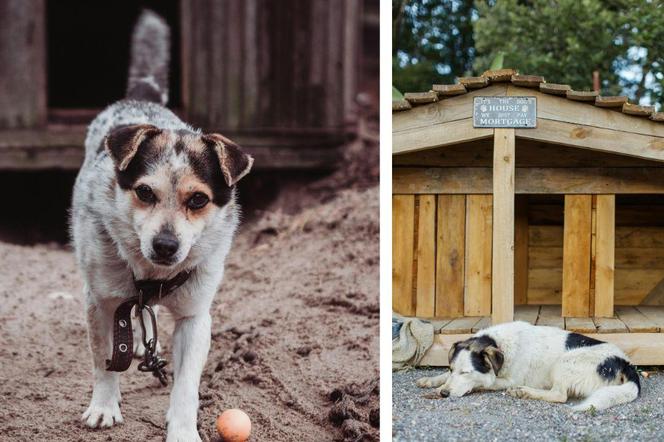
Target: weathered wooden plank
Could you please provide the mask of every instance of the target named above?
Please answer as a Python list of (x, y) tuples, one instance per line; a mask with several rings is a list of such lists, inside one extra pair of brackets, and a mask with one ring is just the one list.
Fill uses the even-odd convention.
[(432, 90), (437, 93), (439, 97), (446, 97), (466, 94), (467, 90), (463, 84), (458, 83), (456, 84), (435, 84), (432, 86)]
[(412, 106), (407, 100), (403, 99), (404, 100), (393, 100), (392, 103), (392, 110), (395, 111), (400, 111), (409, 110), (413, 107)]
[[(470, 141), (489, 138), (493, 136), (493, 129), (489, 128), (483, 128), (477, 129), (473, 127), (472, 118), (459, 119), (448, 123), (431, 125), (424, 127), (393, 133), (393, 143), (392, 150), (393, 154), (411, 152)], [(416, 112), (417, 108), (407, 112), (398, 113), (393, 116), (393, 120), (400, 115), (410, 114)], [(428, 110), (432, 105), (426, 107)], [(445, 99), (445, 104), (449, 101)]]
[(594, 316), (603, 317), (613, 317), (614, 313), (613, 308), (614, 304), (615, 288), (614, 282), (615, 274), (615, 195), (597, 195), (596, 219), (597, 223), (596, 228), (595, 271), (594, 275), (595, 301)]
[(413, 92), (405, 93), (404, 97), (410, 104), (415, 105), (425, 104), (432, 103), (438, 101), (438, 96), (436, 92), (430, 91), (428, 92)]
[(392, 196), (392, 238), (393, 254), (392, 263), (392, 306), (394, 311), (405, 316), (411, 316), (415, 314), (415, 308), (413, 294), (414, 228), (415, 197), (411, 195), (405, 196)]
[(591, 195), (565, 195), (565, 202), (563, 280), (562, 293), (562, 311), (564, 317), (585, 317), (590, 316), (589, 306), (591, 243)]
[(592, 319), (588, 317), (576, 318), (570, 317), (565, 319), (565, 328), (566, 330), (584, 334), (596, 332), (596, 327)]
[(659, 330), (664, 332), (664, 306), (647, 306), (642, 305), (635, 307), (638, 311), (646, 316), (649, 320), (651, 322), (661, 329)]
[[(552, 120), (539, 115), (537, 128), (528, 129), (516, 129), (517, 138), (529, 139), (595, 150), (660, 161), (664, 161), (664, 136), (650, 136), (616, 130), (600, 128)], [(664, 125), (649, 123), (650, 125), (664, 129)], [(602, 111), (611, 112), (617, 116), (623, 114), (607, 110)], [(635, 119), (638, 121), (649, 122), (645, 119), (641, 120)], [(592, 108), (599, 111), (602, 109)]]
[(464, 306), (464, 315), (469, 316), (487, 316), (491, 314), (492, 262), (492, 195), (467, 195), (466, 200), (466, 244)]
[(655, 324), (650, 318), (634, 307), (628, 306), (618, 306), (615, 308), (617, 317), (624, 323), (630, 332), (635, 333), (642, 333), (659, 332), (661, 328)]
[(522, 87), (537, 88), (539, 89), (541, 83), (545, 83), (544, 77), (535, 75), (512, 75), (511, 81), (514, 85)]
[(571, 90), (571, 86), (566, 84), (544, 83), (540, 83), (539, 88), (540, 92), (554, 95), (565, 96), (567, 92)]
[(514, 242), (515, 238), (515, 198), (514, 194), (515, 154), (515, 134), (514, 129), (496, 129), (494, 137), (493, 190), (493, 236), (492, 259), (492, 324), (498, 324), (512, 321), (514, 312), (515, 264)]
[(28, 128), (41, 126), (46, 123), (46, 47), (45, 24), (46, 9), (44, 0), (5, 0), (0, 3), (0, 128)]
[(436, 296), (435, 312), (437, 317), (459, 317), (464, 315), (464, 276), (465, 252), (466, 198), (462, 195), (438, 195), (437, 221)]
[(543, 326), (547, 326), (556, 327), (564, 329), (564, 319), (561, 313), (561, 309), (560, 305), (543, 305), (541, 307), (537, 323), (536, 325)]
[[(664, 174), (660, 168), (515, 168), (515, 194), (604, 194), (608, 193), (625, 194), (664, 194)], [(421, 194), (436, 193), (459, 194), (475, 194), (490, 193), (492, 189), (492, 169), (488, 167), (395, 167), (393, 171), (393, 194), (405, 193)]]
[(431, 317), (435, 316), (435, 271), (436, 265), (435, 261), (436, 255), (436, 197), (433, 195), (419, 195), (419, 202), (418, 227), (417, 232), (418, 236), (417, 247), (416, 304), (416, 316), (421, 317)]
[(627, 102), (628, 98), (625, 96), (597, 96), (595, 100), (595, 106), (601, 107), (614, 108), (622, 108), (623, 104)]
[(631, 104), (627, 102), (625, 102), (622, 107), (622, 112), (626, 114), (645, 117), (650, 117), (655, 111), (654, 106), (643, 106), (635, 104)]
[(598, 333), (627, 333), (628, 330), (625, 324), (620, 320), (616, 318), (601, 318), (597, 317), (592, 319), (597, 327)]
[(571, 100), (589, 102), (594, 102), (599, 94), (599, 91), (582, 91), (570, 90), (566, 92), (566, 97)]
[(516, 199), (515, 212), (515, 265), (515, 305), (522, 305), (527, 304), (529, 257), (529, 245), (528, 240), (529, 236), (528, 215), (528, 196), (520, 196)]
[(451, 321), (440, 330), (440, 334), (449, 334), (472, 333), (473, 327), (482, 320), (482, 317), (469, 317), (468, 316), (464, 317), (456, 318)]
[(501, 69), (489, 70), (485, 71), (481, 76), (489, 79), (491, 83), (500, 82), (508, 82), (512, 80), (512, 76), (519, 74), (515, 69), (508, 68)]
[[(653, 333), (629, 333), (624, 331), (611, 334), (592, 333), (587, 335), (592, 338), (615, 344), (627, 354), (633, 364), (638, 365), (664, 365), (664, 339), (661, 339), (662, 335)], [(452, 345), (456, 342), (467, 339), (472, 335), (466, 334), (448, 334), (444, 335), (435, 335), (433, 344), (424, 356), (420, 363), (421, 366), (448, 366), (448, 354)]]
[(464, 85), (468, 89), (474, 89), (483, 88), (489, 85), (489, 79), (485, 77), (481, 76), (479, 77), (462, 77), (458, 78), (459, 83)]
[(481, 330), (489, 327), (492, 326), (492, 321), (491, 317), (487, 316), (488, 317), (483, 317), (479, 322), (472, 327), (472, 333), (475, 333)]
[(540, 306), (538, 305), (520, 305), (515, 308), (514, 321), (524, 321), (534, 325), (536, 324), (539, 316)]

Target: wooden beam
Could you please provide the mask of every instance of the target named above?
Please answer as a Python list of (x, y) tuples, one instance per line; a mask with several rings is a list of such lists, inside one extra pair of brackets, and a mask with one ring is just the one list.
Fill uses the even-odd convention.
[[(664, 174), (660, 168), (634, 167), (599, 167), (597, 168), (516, 168), (515, 177), (515, 194), (664, 194)], [(394, 167), (393, 172), (393, 194), (484, 194), (492, 192), (492, 169), (488, 167), (433, 167), (429, 168), (417, 167)]]
[(464, 312), (464, 271), (466, 234), (465, 230), (466, 218), (466, 198), (462, 195), (439, 195), (437, 210), (436, 289), (435, 316), (440, 317), (449, 317), (453, 318), (463, 316)]
[[(664, 136), (652, 136), (629, 132), (565, 122), (550, 120), (538, 117), (537, 127), (530, 129), (516, 129), (516, 137), (522, 139), (535, 140), (605, 152), (659, 161), (664, 161)], [(616, 112), (595, 107), (591, 107), (586, 111), (589, 115), (594, 110), (622, 115)], [(637, 119), (633, 117), (625, 117), (630, 118), (630, 122), (639, 121), (657, 125), (646, 119)], [(660, 125), (663, 131), (664, 125)]]
[(419, 214), (417, 218), (418, 222), (417, 236), (418, 234), (417, 249), (416, 302), (416, 316), (421, 317), (431, 317), (435, 316), (435, 281), (436, 217), (436, 197), (433, 195), (420, 195), (418, 208)]
[(491, 314), (492, 303), (491, 299), (492, 281), (492, 195), (467, 195), (466, 200), (466, 231), (464, 312), (464, 316), (487, 316)]
[(415, 313), (413, 294), (413, 271), (414, 249), (414, 224), (415, 198), (411, 195), (405, 196), (392, 196), (392, 244), (393, 250), (392, 255), (392, 286), (393, 290), (392, 299), (392, 307), (394, 311), (402, 315), (411, 316)]
[[(633, 364), (638, 365), (664, 365), (664, 343), (663, 334), (659, 333), (611, 333), (605, 334), (595, 333), (591, 333), (586, 335), (592, 338), (615, 344), (625, 352)], [(451, 347), (454, 343), (467, 339), (472, 336), (469, 334), (435, 334), (433, 344), (425, 354), (419, 365), (422, 366), (448, 366), (448, 354)]]
[[(393, 133), (392, 148), (393, 154), (403, 153), (456, 144), (468, 141), (490, 138), (493, 134), (493, 129), (486, 128), (478, 129), (474, 128), (472, 118), (466, 118), (442, 124), (436, 124)], [(409, 114), (414, 111), (400, 113), (403, 114)], [(426, 106), (422, 108), (427, 108), (430, 106)]]
[(515, 209), (514, 205), (515, 161), (515, 129), (495, 129), (494, 140), (493, 185), (493, 238), (492, 261), (492, 324), (498, 324), (512, 321), (514, 312), (514, 291), (515, 285), (514, 274), (514, 257)]
[(562, 317), (585, 317), (590, 316), (590, 271), (591, 249), (591, 211), (592, 197), (588, 195), (565, 195), (564, 224), (563, 278), (562, 299)]
[(615, 245), (615, 195), (597, 195), (596, 220), (597, 220), (596, 229), (595, 272), (592, 276), (595, 280), (595, 297), (594, 316), (601, 317), (613, 317), (614, 313)]

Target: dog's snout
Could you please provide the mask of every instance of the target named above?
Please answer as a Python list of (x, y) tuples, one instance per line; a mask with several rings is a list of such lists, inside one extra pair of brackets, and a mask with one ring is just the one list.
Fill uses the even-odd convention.
[(164, 231), (155, 236), (153, 240), (153, 248), (158, 258), (165, 259), (172, 258), (177, 251), (179, 247), (179, 242), (176, 236), (172, 233), (168, 231)]

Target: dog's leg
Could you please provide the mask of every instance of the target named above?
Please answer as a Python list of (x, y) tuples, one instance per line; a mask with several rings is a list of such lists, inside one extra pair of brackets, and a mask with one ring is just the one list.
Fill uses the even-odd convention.
[(185, 317), (176, 321), (173, 339), (174, 385), (171, 393), (169, 410), (167, 415), (168, 427), (167, 442), (200, 441), (197, 429), (198, 393), (200, 378), (209, 351), (211, 336), (211, 317), (208, 311), (189, 317)]
[[(145, 355), (145, 347), (143, 341), (142, 332), (137, 314), (136, 312), (132, 317), (132, 321), (134, 340), (134, 357), (141, 358)], [(153, 338), (152, 324), (149, 312), (145, 311), (142, 313), (146, 331), (146, 336), (148, 341)], [(156, 318), (158, 316), (159, 306), (155, 304), (152, 308)], [(157, 341), (156, 348), (157, 354), (161, 353), (162, 348), (159, 341)]]
[(449, 377), (449, 372), (445, 372), (440, 375), (431, 377), (424, 377), (420, 378), (416, 381), (416, 385), (421, 388), (434, 388), (443, 386), (447, 381)]
[(490, 391), (496, 391), (505, 390), (514, 386), (514, 382), (510, 379), (500, 378), (496, 378), (494, 384), (488, 387), (483, 388), (483, 390)]
[(89, 406), (82, 416), (82, 420), (90, 427), (110, 427), (115, 423), (119, 423), (123, 421), (119, 405), (120, 400), (119, 373), (106, 370), (106, 359), (110, 357), (112, 350), (112, 337), (114, 309), (102, 303), (98, 304), (90, 301), (90, 297), (88, 294), (87, 309), (88, 332), (90, 346), (93, 358), (94, 369), (94, 384), (92, 398)]
[(507, 390), (507, 393), (515, 397), (520, 398), (540, 400), (549, 402), (560, 403), (565, 403), (568, 397), (567, 390), (556, 385), (550, 390), (537, 389), (525, 386), (511, 388)]

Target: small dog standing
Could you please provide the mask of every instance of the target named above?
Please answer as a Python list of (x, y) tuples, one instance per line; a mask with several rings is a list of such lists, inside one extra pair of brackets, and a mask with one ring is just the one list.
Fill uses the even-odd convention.
[[(127, 97), (105, 109), (90, 125), (85, 143), (85, 159), (75, 184), (72, 208), (72, 237), (84, 282), (89, 339), (94, 365), (94, 385), (91, 403), (82, 418), (89, 427), (108, 427), (121, 422), (119, 372), (106, 370), (108, 360), (116, 351), (114, 344), (115, 311), (126, 299), (138, 296), (135, 279), (166, 284), (177, 276), (186, 274), (169, 295), (159, 299), (156, 303), (169, 309), (175, 320), (172, 350), (174, 381), (168, 413), (168, 441), (200, 441), (197, 430), (198, 386), (210, 346), (211, 322), (209, 308), (223, 276), (223, 268), (238, 222), (238, 207), (235, 201), (235, 185), (251, 168), (253, 159), (228, 139), (218, 134), (204, 134), (186, 124), (164, 106), (168, 98), (169, 28), (160, 16), (145, 10), (134, 28)], [(118, 352), (127, 352), (127, 346), (120, 345)]]
[(422, 378), (417, 381), (419, 387), (436, 387), (442, 396), (460, 397), (474, 390), (506, 390), (511, 396), (561, 403), (565, 403), (569, 397), (585, 398), (581, 403), (572, 408), (578, 411), (593, 409), (600, 410), (635, 400), (641, 392), (638, 374), (624, 353), (614, 345), (553, 327), (536, 326), (523, 322), (513, 322), (486, 328), (467, 340), (455, 343), (449, 353), (450, 371), (439, 376)]

